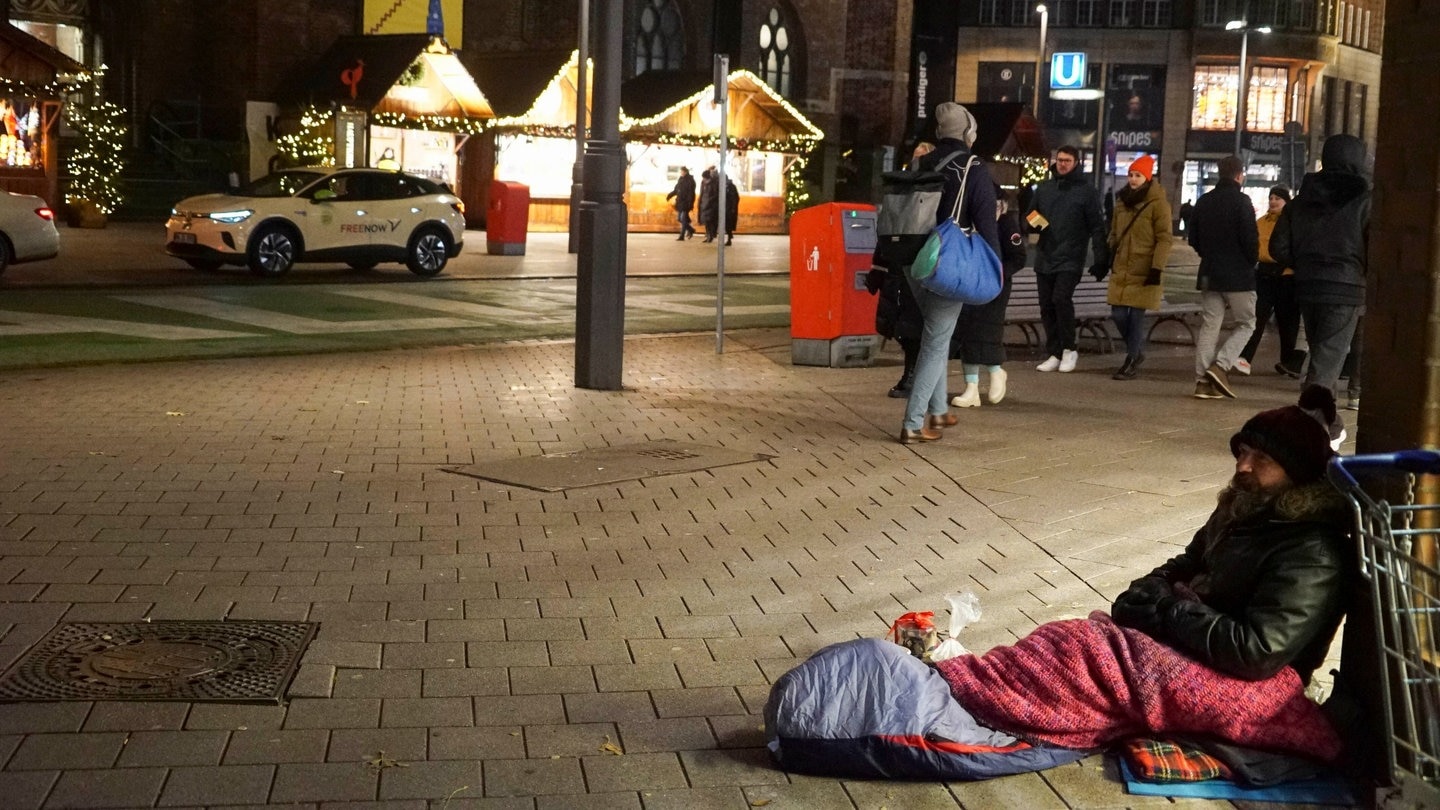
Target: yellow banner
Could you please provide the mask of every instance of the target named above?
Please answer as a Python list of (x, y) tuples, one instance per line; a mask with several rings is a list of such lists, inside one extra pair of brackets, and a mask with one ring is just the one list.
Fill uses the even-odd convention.
[[(427, 19), (431, 0), (365, 0), (363, 23), (365, 34), (425, 33), (427, 29)], [(463, 47), (463, 0), (440, 0), (444, 27), (444, 37), (451, 47), (457, 50)]]

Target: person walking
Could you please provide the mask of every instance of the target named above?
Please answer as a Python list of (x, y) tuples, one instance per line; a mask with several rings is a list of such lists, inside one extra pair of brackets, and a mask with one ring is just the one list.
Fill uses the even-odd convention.
[[(1202, 322), (1196, 341), (1195, 360), (1196, 379), (1195, 398), (1207, 399), (1236, 396), (1228, 374), (1255, 327), (1255, 268), (1258, 257), (1258, 229), (1253, 204), (1241, 188), (1245, 173), (1241, 158), (1232, 155), (1219, 160), (1217, 186), (1199, 198), (1195, 205), (1189, 240), (1201, 259), (1195, 287), (1201, 292)], [(1227, 306), (1235, 321), (1234, 329), (1221, 344), (1220, 337)]]
[(1002, 288), (998, 296), (990, 302), (978, 305), (966, 304), (962, 307), (952, 342), (952, 356), (961, 359), (965, 384), (963, 392), (950, 400), (951, 405), (957, 407), (978, 407), (981, 403), (979, 384), (981, 367), (985, 367), (989, 376), (988, 401), (992, 404), (999, 404), (1006, 397), (1008, 376), (1003, 367), (1006, 357), (1003, 340), (1006, 310), (1011, 292), (1011, 279), (1025, 264), (1027, 252), (1017, 212), (996, 185), (995, 189), (997, 236), (1001, 249), (1000, 256), (1004, 272)]
[(702, 226), (706, 232), (706, 236), (703, 241), (708, 243), (714, 240), (718, 234), (718, 183), (716, 167), (712, 166), (703, 171), (699, 194), (699, 215)]
[(1058, 150), (1055, 160), (1055, 177), (1039, 184), (1025, 217), (1029, 225), (1040, 232), (1035, 268), (1042, 320), (1046, 336), (1047, 359), (1036, 368), (1043, 372), (1072, 372), (1078, 360), (1073, 294), (1080, 281), (1088, 246), (1093, 247), (1094, 261), (1091, 271), (1101, 275), (1108, 265), (1105, 226), (1100, 193), (1079, 168), (1079, 150), (1066, 144)]
[[(1309, 348), (1309, 364), (1301, 385), (1318, 384), (1334, 392), (1364, 309), (1371, 191), (1363, 172), (1366, 156), (1364, 142), (1351, 135), (1332, 135), (1323, 142), (1320, 171), (1306, 175), (1297, 196), (1280, 214), (1268, 244), (1274, 260), (1294, 269), (1295, 292)], [(1358, 370), (1351, 380), (1351, 394), (1358, 400)]]
[(1144, 350), (1146, 346), (1145, 312), (1160, 309), (1163, 296), (1163, 274), (1172, 245), (1171, 209), (1161, 185), (1153, 181), (1156, 160), (1147, 155), (1132, 162), (1128, 169), (1127, 186), (1117, 194), (1117, 203), (1107, 242), (1113, 259), (1106, 301), (1112, 306), (1112, 318), (1126, 346), (1126, 358), (1111, 379), (1128, 380), (1135, 378), (1145, 359)]
[(736, 186), (727, 174), (725, 178), (726, 189), (725, 236), (725, 242), (727, 246), (732, 244), (739, 213), (740, 195)]
[[(938, 139), (935, 151), (920, 158), (919, 169), (933, 171), (943, 166), (944, 188), (936, 210), (936, 225), (944, 221), (959, 204), (958, 224), (971, 227), (999, 254), (994, 183), (986, 164), (978, 161), (971, 163), (971, 147), (977, 136), (978, 126), (972, 114), (959, 103), (944, 102), (934, 112)], [(949, 409), (947, 390), (947, 369), (951, 338), (963, 305), (960, 301), (931, 292), (912, 279), (907, 279), (923, 317), (921, 344), (899, 439), (902, 444), (936, 441), (942, 437), (941, 429), (956, 424), (958, 419)]]
[(1294, 378), (1299, 378), (1307, 353), (1296, 348), (1300, 322), (1299, 308), (1295, 300), (1293, 270), (1275, 262), (1269, 250), (1268, 243), (1281, 212), (1291, 197), (1290, 189), (1282, 184), (1272, 187), (1269, 192), (1267, 212), (1259, 218), (1257, 225), (1259, 236), (1259, 260), (1256, 276), (1256, 323), (1255, 330), (1236, 363), (1235, 369), (1244, 376), (1251, 373), (1255, 355), (1272, 314), (1276, 322), (1280, 346), (1279, 360), (1274, 366), (1276, 373)]
[(680, 175), (673, 189), (667, 196), (667, 200), (673, 199), (678, 221), (681, 227), (680, 234), (677, 240), (682, 241), (694, 236), (696, 230), (692, 227), (691, 212), (695, 206), (696, 196), (696, 184), (687, 167), (680, 167)]

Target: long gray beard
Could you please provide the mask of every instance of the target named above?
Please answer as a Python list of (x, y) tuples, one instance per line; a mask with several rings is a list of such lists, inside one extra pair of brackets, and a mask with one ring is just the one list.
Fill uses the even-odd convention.
[(1238, 523), (1267, 511), (1280, 493), (1250, 490), (1237, 486), (1233, 481), (1218, 493), (1219, 506), (1227, 524)]

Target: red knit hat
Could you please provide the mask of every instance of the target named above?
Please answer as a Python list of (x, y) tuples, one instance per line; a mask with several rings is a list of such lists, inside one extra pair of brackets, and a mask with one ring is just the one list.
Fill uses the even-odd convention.
[(1127, 172), (1137, 172), (1143, 175), (1147, 181), (1153, 179), (1155, 164), (1154, 158), (1148, 155), (1143, 155), (1130, 164)]
[(1323, 478), (1328, 460), (1335, 454), (1331, 447), (1332, 434), (1339, 423), (1333, 393), (1323, 386), (1311, 385), (1302, 393), (1298, 404), (1260, 412), (1250, 419), (1230, 440), (1231, 453), (1238, 457), (1241, 443), (1269, 455), (1282, 467), (1292, 482), (1301, 485)]

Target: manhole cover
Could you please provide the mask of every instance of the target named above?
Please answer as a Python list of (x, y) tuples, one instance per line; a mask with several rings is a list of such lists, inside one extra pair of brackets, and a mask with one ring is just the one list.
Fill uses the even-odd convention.
[(641, 479), (655, 476), (691, 472), (724, 466), (768, 460), (774, 456), (698, 445), (661, 441), (643, 444), (609, 447), (520, 459), (510, 459), (449, 468), (450, 472), (542, 491), (555, 491)]
[(279, 703), (318, 624), (309, 622), (207, 621), (164, 621), (135, 623), (75, 623), (58, 625), (0, 679), (0, 701), (129, 700), (242, 702)]

